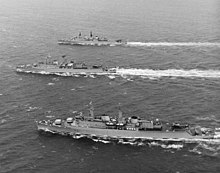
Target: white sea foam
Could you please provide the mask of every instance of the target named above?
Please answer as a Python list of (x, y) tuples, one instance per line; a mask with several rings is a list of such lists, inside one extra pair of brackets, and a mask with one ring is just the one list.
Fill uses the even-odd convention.
[(46, 118), (52, 118), (56, 116), (51, 115), (47, 115)]
[(159, 70), (149, 69), (140, 69), (132, 68), (128, 69), (122, 68), (118, 68), (116, 74), (121, 76), (124, 78), (128, 77), (126, 76), (132, 76), (130, 75), (136, 76), (149, 77), (155, 79), (155, 78), (166, 77), (179, 77), (190, 78), (194, 77), (201, 78), (220, 78), (220, 71), (218, 70), (206, 70), (190, 69), (192, 70), (176, 69)]
[(220, 118), (219, 120), (215, 115), (208, 115), (210, 116), (200, 117), (196, 117), (197, 120), (205, 121), (209, 121), (220, 122)]
[(2, 32), (6, 32), (7, 30), (4, 28), (1, 29)]
[(43, 128), (45, 129), (41, 129), (44, 130), (46, 132), (52, 133), (55, 134), (57, 132), (52, 131), (47, 128)]
[(111, 79), (115, 79), (115, 76), (111, 75), (109, 75), (108, 78)]
[(89, 75), (89, 77), (93, 78), (97, 78), (93, 75)]
[(5, 123), (7, 120), (6, 119), (2, 119), (1, 122), (1, 124)]
[(111, 143), (111, 141), (103, 140), (99, 140), (99, 142), (106, 143), (104, 144)]
[(220, 155), (220, 150), (219, 143), (215, 144), (217, 143), (211, 143), (201, 142), (191, 150), (190, 151), (190, 152), (194, 152), (194, 153), (207, 155), (211, 156), (215, 156)]
[(171, 149), (179, 149), (183, 148), (183, 144), (172, 144), (166, 145), (165, 144), (161, 145), (162, 148)]
[(137, 46), (153, 47), (165, 47), (169, 46), (170, 47), (175, 46), (194, 47), (220, 47), (220, 43), (216, 42), (127, 42), (127, 45), (130, 46), (139, 47)]
[(55, 83), (48, 83), (47, 85), (52, 86), (50, 85), (55, 85)]
[[(35, 73), (44, 74), (51, 74), (49, 72), (43, 71), (39, 71), (41, 72), (37, 72)], [(31, 72), (31, 71), (29, 72), (34, 73), (36, 72)]]
[(161, 147), (165, 149), (179, 149), (183, 148), (184, 144), (183, 146), (183, 143), (179, 144), (167, 144), (155, 142), (151, 142), (147, 145), (152, 146), (157, 146)]
[(78, 139), (86, 137), (86, 135), (76, 134), (72, 136), (74, 139)]
[(59, 78), (52, 78), (52, 81), (59, 81)]
[(133, 79), (127, 78), (127, 81), (133, 81)]
[(30, 112), (38, 109), (42, 109), (39, 107), (32, 107), (30, 106), (27, 110), (27, 112)]

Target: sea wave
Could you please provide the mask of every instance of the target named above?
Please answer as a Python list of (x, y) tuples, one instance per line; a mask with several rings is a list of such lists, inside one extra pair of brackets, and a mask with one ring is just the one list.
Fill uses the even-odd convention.
[(115, 76), (111, 75), (109, 75), (108, 78), (111, 79), (115, 79)]
[(219, 147), (220, 142), (211, 143), (203, 142), (199, 142), (201, 143), (197, 143), (199, 144), (197, 145), (192, 149), (189, 151), (191, 152), (202, 155), (217, 157), (220, 157), (220, 145)]
[(215, 115), (210, 115), (208, 116), (204, 116), (200, 117), (200, 116), (195, 118), (198, 120), (201, 121), (207, 121), (205, 122), (209, 121), (216, 122), (216, 123), (220, 123), (220, 119)]
[(52, 115), (48, 115), (44, 117), (48, 118), (54, 118), (56, 116)]
[(3, 124), (8, 121), (5, 119), (1, 119), (0, 124)]
[(54, 83), (48, 83), (47, 85), (51, 86), (56, 84)]
[(52, 81), (59, 81), (59, 78), (52, 78)]
[(41, 109), (41, 107), (30, 107), (32, 106), (28, 107), (26, 111), (28, 112), (32, 112), (32, 111)]
[(136, 47), (140, 46), (151, 47), (165, 47), (169, 46), (170, 47), (174, 46), (189, 47), (220, 47), (220, 43), (216, 42), (127, 42), (127, 45), (130, 46)]

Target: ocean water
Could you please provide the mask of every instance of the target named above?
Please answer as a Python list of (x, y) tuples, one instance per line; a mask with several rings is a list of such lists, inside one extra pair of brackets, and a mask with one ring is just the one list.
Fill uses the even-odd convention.
[[(96, 114), (106, 113), (115, 116), (117, 112), (117, 107), (120, 102), (124, 116), (136, 115), (144, 118), (159, 118), (165, 121), (181, 121), (199, 125), (203, 127), (220, 127), (220, 4), (219, 0), (98, 0), (31, 0), (0, 0), (0, 161), (0, 172), (8, 173), (15, 172), (80, 172), (84, 173), (111, 172), (167, 172), (171, 173), (200, 172), (220, 172), (220, 141), (177, 142), (173, 141), (114, 141), (107, 142), (102, 140), (85, 138), (75, 139), (71, 137), (38, 132), (35, 121), (47, 118), (64, 117), (72, 116), (75, 111), (87, 114), (89, 101), (93, 101)], [(118, 75), (63, 76), (26, 74), (19, 74), (15, 72), (15, 68), (18, 64), (42, 61), (49, 54), (56, 59), (65, 54), (70, 59), (89, 64), (103, 64), (109, 66), (119, 66)], [(90, 31), (98, 35), (113, 39), (123, 39), (128, 41), (128, 46), (61, 46), (56, 43), (58, 39), (71, 37), (81, 32), (88, 35)]]

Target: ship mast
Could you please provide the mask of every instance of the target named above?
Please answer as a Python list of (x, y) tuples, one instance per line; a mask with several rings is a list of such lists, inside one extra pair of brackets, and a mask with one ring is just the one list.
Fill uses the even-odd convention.
[(94, 108), (92, 102), (92, 100), (89, 104), (90, 108), (89, 109), (89, 113), (91, 118), (94, 118)]
[(119, 102), (118, 113), (118, 122), (122, 122), (123, 118), (122, 120), (123, 117), (121, 109), (121, 104)]
[(65, 64), (67, 60), (66, 59), (66, 55), (62, 55), (62, 59), (63, 59), (61, 64)]
[(48, 56), (46, 58), (46, 66), (48, 63), (48, 59), (51, 58), (50, 54), (48, 54)]

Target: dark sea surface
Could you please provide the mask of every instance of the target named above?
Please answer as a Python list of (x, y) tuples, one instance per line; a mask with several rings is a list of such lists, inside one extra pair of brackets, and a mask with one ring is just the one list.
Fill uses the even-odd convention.
[[(142, 172), (193, 173), (202, 172), (207, 173), (220, 172), (220, 141), (212, 142), (199, 141), (192, 143), (183, 142), (153, 141), (143, 141), (128, 144), (122, 141), (113, 141), (109, 143), (85, 138), (75, 139), (70, 137), (38, 132), (35, 121), (47, 118), (65, 117), (72, 116), (74, 112), (88, 113), (87, 106), (92, 99), (96, 114), (106, 113), (115, 116), (117, 112), (117, 107), (120, 102), (125, 117), (134, 115), (146, 118), (159, 118), (165, 121), (181, 121), (199, 125), (203, 127), (220, 127), (220, 0), (214, 0), (55, 0), (0, 0), (0, 172), (4, 173), (31, 172), (64, 172), (97, 173), (124, 172), (129, 173)], [(19, 74), (15, 72), (16, 65), (24, 63), (32, 63), (44, 60), (49, 54), (56, 59), (65, 54), (70, 59), (89, 64), (103, 64), (109, 66), (119, 66), (118, 75), (106, 75), (74, 76), (68, 77), (49, 75), (25, 74)], [(98, 35), (113, 39), (123, 39), (128, 41), (128, 46), (59, 46), (56, 40), (76, 35), (80, 32), (88, 35), (90, 31)]]

